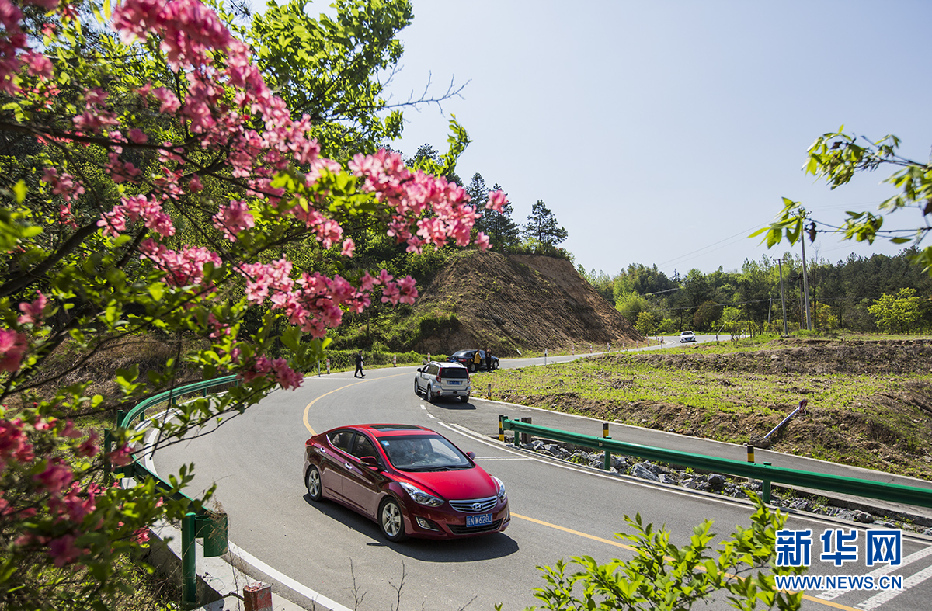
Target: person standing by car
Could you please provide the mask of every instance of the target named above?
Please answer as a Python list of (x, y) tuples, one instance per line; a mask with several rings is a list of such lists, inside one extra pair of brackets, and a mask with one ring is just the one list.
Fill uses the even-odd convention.
[(492, 356), (490, 350), (487, 348), (485, 351), (485, 366), (487, 371), (492, 371)]
[(355, 362), (356, 370), (354, 373), (354, 377), (357, 377), (357, 374), (364, 378), (365, 376), (363, 372), (363, 357), (361, 351), (357, 351), (355, 355)]
[(482, 361), (482, 357), (481, 350), (477, 349), (474, 355), (474, 371), (479, 371)]

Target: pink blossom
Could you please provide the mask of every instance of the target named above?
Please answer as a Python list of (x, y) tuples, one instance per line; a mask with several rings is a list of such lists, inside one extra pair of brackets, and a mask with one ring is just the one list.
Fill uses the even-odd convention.
[(128, 133), (128, 138), (133, 142), (139, 144), (144, 143), (148, 141), (148, 136), (141, 130), (137, 128), (132, 128)]
[(393, 276), (389, 274), (387, 270), (383, 268), (380, 272), (377, 281), (378, 284), (387, 285), (393, 278)]
[(174, 114), (180, 106), (180, 102), (177, 96), (171, 91), (163, 87), (159, 87), (151, 91), (151, 95), (161, 102), (161, 104), (159, 112), (165, 114)]
[(58, 432), (58, 435), (65, 438), (76, 439), (81, 437), (82, 435), (81, 431), (75, 428), (73, 421), (68, 420), (62, 430)]
[(146, 227), (151, 228), (164, 237), (174, 235), (175, 229), (171, 219), (159, 203), (143, 195), (135, 195), (122, 198), (121, 203), (117, 205), (109, 212), (104, 214), (103, 218), (96, 224), (104, 229), (104, 235), (116, 235), (126, 230), (126, 222), (127, 218), (132, 221), (142, 219)]
[(148, 528), (140, 528), (134, 532), (133, 537), (133, 541), (138, 544), (142, 544), (148, 542), (150, 536), (150, 532)]
[(272, 369), (274, 370), (278, 384), (284, 389), (293, 389), (301, 386), (303, 382), (303, 376), (292, 370), (285, 359), (275, 359), (272, 363)]
[(92, 457), (96, 455), (98, 451), (97, 441), (100, 435), (94, 430), (90, 430), (88, 434), (88, 438), (81, 443), (76, 449), (76, 455), (83, 457)]
[(478, 247), (482, 252), (488, 249), (490, 245), (490, 241), (488, 236), (482, 232), (478, 232), (477, 236), (476, 243)]
[(249, 209), (248, 205), (245, 201), (237, 200), (232, 200), (228, 206), (221, 206), (218, 212), (213, 218), (214, 226), (222, 231), (227, 240), (236, 241), (236, 234), (255, 226), (254, 218)]
[(51, 78), (53, 70), (53, 65), (46, 55), (29, 50), (20, 56), (21, 61), (25, 64), (29, 73), (38, 78), (43, 79), (47, 79)]
[(416, 289), (416, 281), (410, 276), (406, 276), (405, 278), (398, 280), (399, 294), (400, 292), (399, 301), (402, 303), (413, 305), (418, 296), (418, 293)]
[(341, 254), (348, 257), (352, 257), (354, 253), (355, 249), (355, 244), (353, 238), (346, 238), (343, 243)]
[(499, 190), (489, 192), (489, 199), (485, 206), (487, 210), (490, 209), (500, 213), (502, 212), (504, 205), (508, 203), (504, 192)]
[(55, 458), (48, 462), (45, 469), (42, 473), (33, 476), (33, 479), (52, 492), (56, 494), (70, 484), (73, 480), (73, 473), (70, 467), (63, 463), (61, 459)]
[(126, 466), (132, 462), (132, 458), (131, 456), (132, 450), (128, 444), (124, 444), (123, 446), (107, 454), (108, 460), (114, 465), (120, 467)]
[(365, 292), (371, 292), (378, 283), (376, 279), (370, 276), (368, 272), (365, 272), (360, 280), (360, 289)]
[(0, 329), (0, 371), (14, 372), (19, 369), (23, 357), (28, 346), (27, 342), (27, 338), (23, 333), (8, 329)]
[(5, 468), (7, 460), (14, 458), (24, 463), (32, 458), (32, 447), (27, 438), (23, 430), (23, 422), (19, 419), (11, 420), (0, 420), (0, 472)]
[(208, 262), (217, 267), (221, 266), (222, 262), (217, 254), (212, 252), (205, 248), (184, 247), (178, 252), (169, 249), (151, 239), (146, 239), (140, 245), (141, 258), (150, 260), (160, 269), (166, 272), (165, 283), (174, 286), (181, 286), (198, 285), (202, 282), (204, 266)]
[(74, 180), (74, 177), (67, 173), (62, 173), (60, 176), (56, 169), (51, 167), (45, 167), (43, 170), (43, 176), (42, 180), (48, 184), (52, 189), (53, 194), (60, 195), (68, 202), (76, 201), (79, 196), (85, 193), (85, 189), (81, 183)]
[(49, 544), (48, 555), (54, 559), (54, 566), (61, 567), (73, 563), (83, 555), (89, 552), (89, 550), (77, 548), (74, 544), (77, 538), (73, 535), (64, 535), (52, 540)]
[(96, 508), (95, 494), (88, 492), (84, 499), (79, 493), (80, 487), (77, 482), (72, 482), (70, 489), (67, 494), (60, 497), (54, 495), (49, 501), (49, 507), (51, 512), (58, 515), (60, 520), (68, 520), (72, 522), (79, 523), (89, 514), (93, 512)]
[(41, 322), (44, 310), (47, 304), (47, 298), (40, 292), (38, 292), (38, 297), (30, 303), (19, 303), (19, 310), (23, 313), (18, 320), (19, 324), (37, 324)]

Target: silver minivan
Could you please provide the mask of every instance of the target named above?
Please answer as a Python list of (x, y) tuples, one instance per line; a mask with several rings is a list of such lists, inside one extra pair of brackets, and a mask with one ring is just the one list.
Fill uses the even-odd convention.
[(457, 397), (464, 403), (469, 400), (471, 385), (467, 368), (459, 363), (439, 362), (432, 361), (417, 369), (415, 380), (415, 393), (419, 395), (424, 392), (427, 402), (433, 402), (439, 398), (450, 397)]

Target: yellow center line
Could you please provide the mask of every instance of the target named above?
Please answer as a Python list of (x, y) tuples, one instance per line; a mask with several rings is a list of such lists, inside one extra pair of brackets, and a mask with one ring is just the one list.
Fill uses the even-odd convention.
[[(615, 541), (609, 540), (593, 535), (585, 533), (579, 531), (515, 513), (510, 513), (512, 517), (524, 520), (547, 527), (571, 534), (631, 551), (636, 551), (635, 547)], [(826, 606), (845, 611), (863, 611), (858, 609), (830, 601), (817, 598), (809, 595), (803, 594), (803, 599), (815, 602)], [(728, 577), (742, 579), (741, 577), (725, 573)], [(702, 566), (696, 568), (703, 571)]]
[[(329, 395), (358, 384), (364, 383), (367, 380), (361, 380), (337, 388), (317, 397), (306, 406), (303, 413), (303, 423), (312, 436), (317, 434), (311, 426), (309, 422), (308, 416), (310, 408), (319, 400)], [(401, 376), (402, 375), (408, 375), (408, 372), (404, 372), (381, 378), (379, 379), (384, 379)]]

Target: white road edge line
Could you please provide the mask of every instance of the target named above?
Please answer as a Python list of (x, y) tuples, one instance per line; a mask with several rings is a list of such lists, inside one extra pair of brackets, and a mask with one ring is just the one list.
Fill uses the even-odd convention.
[(228, 545), (231, 555), (237, 556), (253, 567), (266, 574), (290, 589), (310, 599), (316, 604), (322, 605), (331, 611), (354, 611), (307, 587), (295, 580), (281, 573), (237, 546), (233, 543), (229, 541)]
[[(286, 587), (311, 600), (315, 603), (323, 606), (330, 611), (354, 611), (334, 601), (273, 568), (237, 546), (233, 542), (228, 540), (228, 549), (230, 554), (237, 557), (247, 564), (264, 573)], [(152, 457), (152, 451), (147, 451), (144, 460), (144, 466), (154, 475), (158, 476)], [(149, 437), (157, 435), (157, 430), (149, 431)], [(147, 446), (152, 447), (150, 442)]]
[[(889, 574), (906, 566), (914, 562), (932, 555), (932, 547), (928, 547), (902, 559), (900, 565), (892, 565), (888, 564), (877, 568), (865, 575), (870, 576), (875, 578)], [(848, 590), (828, 590), (816, 596), (824, 600), (832, 600), (850, 591)]]
[(876, 608), (891, 600), (900, 594), (913, 587), (922, 583), (932, 577), (932, 566), (930, 566), (903, 580), (903, 589), (899, 590), (889, 590), (883, 591), (868, 599), (856, 605), (856, 607), (867, 610), (871, 610)]

